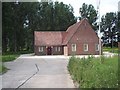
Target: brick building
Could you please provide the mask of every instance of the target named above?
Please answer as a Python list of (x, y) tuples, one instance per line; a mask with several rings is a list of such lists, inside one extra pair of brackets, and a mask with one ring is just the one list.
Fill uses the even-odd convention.
[(34, 44), (34, 51), (36, 55), (74, 55), (72, 54), (77, 55), (98, 55), (99, 53), (99, 39), (97, 35), (93, 29), (92, 28), (90, 24), (89, 24), (87, 19), (82, 19), (81, 21), (74, 24), (70, 26), (67, 30), (68, 31), (55, 31), (57, 32), (53, 31), (49, 32), (50, 31), (35, 31), (34, 33), (35, 37)]

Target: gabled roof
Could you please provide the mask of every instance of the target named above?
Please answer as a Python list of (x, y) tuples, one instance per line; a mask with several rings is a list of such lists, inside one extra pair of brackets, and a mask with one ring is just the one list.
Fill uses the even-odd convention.
[(51, 32), (47, 31), (49, 32), (45, 31), (47, 32), (36, 31), (34, 32), (35, 38), (35, 45), (38, 45), (36, 46), (40, 45), (44, 46), (49, 45), (47, 46), (52, 45), (62, 45), (62, 40), (63, 42), (62, 37), (62, 32), (56, 32), (52, 31), (54, 32)]
[[(53, 31), (49, 32), (50, 31), (43, 31), (45, 32), (41, 31), (35, 31), (34, 36), (35, 34), (35, 45), (38, 46), (40, 45), (43, 46), (41, 45), (46, 46), (53, 45), (51, 46), (58, 45), (67, 45), (67, 44), (70, 40), (72, 37), (76, 32), (79, 28), (79, 27), (83, 27), (85, 26), (81, 23), (85, 23), (89, 21), (86, 19), (82, 19), (81, 21), (74, 24), (68, 28), (66, 32), (62, 32), (58, 31), (60, 32), (56, 31), (58, 32)], [(89, 25), (88, 24), (87, 28), (91, 29), (93, 28)], [(93, 31), (94, 33), (94, 30)]]
[(66, 32), (67, 34), (63, 42), (63, 45), (66, 45), (71, 38), (77, 30), (81, 25), (81, 23), (85, 20), (87, 19), (82, 19), (81, 21), (74, 24), (68, 28)]

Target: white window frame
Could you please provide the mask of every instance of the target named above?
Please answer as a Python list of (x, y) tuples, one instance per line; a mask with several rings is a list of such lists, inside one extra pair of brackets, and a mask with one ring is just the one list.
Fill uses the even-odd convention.
[(60, 52), (60, 47), (58, 47), (58, 51)]
[(84, 48), (83, 46), (84, 50), (84, 51), (88, 51), (89, 49), (88, 44), (84, 44)]
[(76, 44), (72, 44), (72, 51), (75, 52), (76, 50)]
[(39, 52), (43, 52), (43, 46), (40, 46), (39, 48)]
[(99, 44), (95, 44), (95, 50), (98, 51), (99, 51)]
[(60, 52), (60, 50), (61, 48), (57, 46), (56, 45), (55, 50), (56, 52)]
[(57, 47), (55, 47), (55, 51), (57, 52)]

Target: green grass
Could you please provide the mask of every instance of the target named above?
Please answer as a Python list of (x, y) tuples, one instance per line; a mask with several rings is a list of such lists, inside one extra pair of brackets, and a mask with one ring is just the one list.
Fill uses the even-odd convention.
[(13, 54), (15, 55), (10, 54), (12, 55), (2, 55), (2, 62), (6, 62), (15, 60), (19, 55), (15, 54), (17, 55)]
[(112, 57), (107, 58), (102, 56), (102, 59), (101, 60), (98, 58), (89, 57), (88, 59), (82, 58), (82, 59), (74, 57), (71, 57), (68, 65), (68, 69), (71, 75), (73, 80), (79, 84), (79, 88), (117, 88), (118, 86), (118, 56), (115, 56), (111, 58)]
[(118, 53), (118, 48), (116, 47), (110, 48), (112, 47), (103, 47), (103, 52), (107, 52)]
[(0, 74), (2, 74), (6, 72), (7, 72), (8, 69), (3, 65), (0, 65)]
[(20, 54), (24, 54), (33, 53), (32, 51), (27, 51), (23, 50), (25, 51), (21, 51), (14, 53), (16, 52), (8, 52), (2, 53), (2, 62), (6, 62), (15, 60)]
[(0, 74), (2, 74), (6, 72), (7, 72), (8, 69), (4, 66), (5, 65), (1, 63), (12, 61), (16, 59), (18, 56), (19, 58), (19, 54), (5, 54), (7, 55), (3, 54), (4, 55), (0, 56), (0, 63), (1, 61), (0, 68)]
[(16, 52), (9, 52), (9, 51), (4, 53), (3, 51), (2, 55), (15, 55), (26, 54), (33, 53), (33, 51), (29, 51), (23, 50), (25, 51), (19, 51), (15, 53)]
[[(18, 57), (19, 57), (20, 53), (21, 54), (34, 53), (31, 51), (20, 51), (16, 53), (14, 52), (10, 52), (2, 53), (2, 56), (0, 56), (1, 60), (0, 58), (0, 62), (4, 63), (5, 62), (13, 61), (14, 60)], [(0, 65), (0, 74), (3, 73), (4, 73), (8, 70), (4, 65)]]

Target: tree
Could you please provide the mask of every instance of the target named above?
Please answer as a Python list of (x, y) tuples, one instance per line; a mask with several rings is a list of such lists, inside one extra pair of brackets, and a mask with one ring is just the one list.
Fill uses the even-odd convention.
[(118, 16), (117, 14), (118, 20), (117, 26), (118, 32), (118, 42), (120, 42), (120, 12), (118, 12)]
[(71, 5), (67, 5), (62, 3), (62, 2), (42, 2), (38, 3), (40, 2), (3, 2), (2, 13), (3, 11), (2, 16), (3, 16), (2, 21), (3, 30), (2, 35), (2, 42), (3, 52), (9, 51), (12, 52), (16, 52), (26, 50), (33, 51), (34, 47), (34, 31), (38, 30), (39, 31), (58, 31), (62, 30), (65, 31), (68, 27), (70, 25), (76, 22), (76, 20), (73, 13), (73, 9)]
[(117, 19), (117, 14), (112, 12), (108, 13), (105, 14), (107, 15), (102, 16), (101, 21), (101, 32), (103, 32), (103, 37), (102, 38), (104, 43), (106, 44), (110, 44), (110, 45), (112, 49), (114, 43), (117, 42), (117, 32), (118, 34), (117, 24), (118, 20)]
[(97, 12), (92, 4), (88, 5), (84, 3), (83, 3), (82, 7), (79, 9), (80, 15), (80, 19), (85, 18), (87, 18), (89, 22), (92, 26), (95, 31), (96, 31), (98, 27), (97, 24), (96, 20), (98, 19), (97, 14)]
[(55, 13), (54, 11), (54, 15), (55, 19), (54, 17), (55, 27), (56, 25), (55, 29), (58, 30), (63, 30), (63, 31), (67, 30), (68, 27), (72, 24), (76, 22), (75, 15), (74, 17), (73, 11), (73, 7), (70, 5), (63, 4), (61, 1), (61, 3), (55, 2), (54, 9)]
[(37, 30), (45, 30), (50, 31), (50, 30), (54, 31), (58, 31), (61, 30), (65, 31), (68, 27), (69, 26), (74, 23), (76, 22), (76, 21), (75, 17), (73, 13), (73, 9), (71, 5), (62, 4), (64, 3), (62, 2), (49, 2), (51, 3), (45, 2), (41, 2), (43, 3), (39, 3), (39, 12), (36, 14), (38, 15), (37, 18), (38, 18), (37, 23), (38, 21), (37, 25), (38, 23), (37, 28)]
[[(2, 33), (2, 51), (5, 52), (7, 51), (7, 47), (9, 43), (8, 40), (10, 34), (11, 34), (10, 31), (12, 31), (12, 27), (11, 27), (13, 23), (11, 18), (12, 16), (13, 11), (12, 13), (11, 3), (7, 4), (9, 3), (2, 3), (2, 30), (3, 28)], [(13, 36), (11, 36), (11, 37), (12, 37)]]
[[(25, 43), (27, 33), (24, 29), (24, 25), (26, 21), (26, 19), (27, 21), (29, 16), (29, 21), (31, 22), (36, 20), (33, 20), (33, 17), (35, 17), (35, 12), (37, 11), (32, 10), (36, 8), (37, 7), (34, 7), (38, 5), (33, 5), (37, 3), (25, 3), (17, 2), (19, 3), (13, 2), (3, 2), (3, 9), (2, 7), (3, 14), (2, 12), (3, 16), (2, 14), (3, 18), (2, 20), (3, 22), (3, 28), (2, 37), (3, 35), (2, 40), (3, 52), (9, 51), (16, 52), (24, 49), (26, 47), (24, 47), (26, 43), (26, 41)], [(34, 27), (32, 26), (28, 25), (30, 26), (28, 27)], [(31, 36), (30, 33), (29, 35)], [(34, 23), (33, 25), (35, 25)]]

